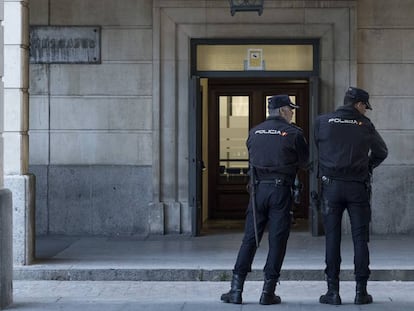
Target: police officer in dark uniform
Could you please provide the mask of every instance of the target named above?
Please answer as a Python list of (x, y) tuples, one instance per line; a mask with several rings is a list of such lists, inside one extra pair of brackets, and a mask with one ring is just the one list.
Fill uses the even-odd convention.
[(372, 109), (367, 92), (359, 88), (349, 87), (344, 98), (344, 105), (334, 112), (320, 116), (316, 119), (314, 131), (315, 141), (318, 150), (319, 168), (318, 175), (321, 179), (322, 201), (322, 210), (326, 239), (326, 252), (325, 257), (328, 292), (320, 297), (320, 303), (336, 305), (342, 304), (339, 292), (339, 278), (341, 259), (340, 251), (341, 237), (341, 226), (343, 211), (347, 209), (350, 219), (352, 236), (354, 248), (354, 257), (356, 288), (355, 304), (367, 304), (372, 302), (372, 296), (367, 293), (366, 286), (370, 274), (369, 265), (369, 225), (371, 218), (370, 198), (371, 194), (371, 171), (387, 158), (388, 151), (386, 145), (370, 120), (365, 115), (367, 109)]
[(230, 291), (221, 296), (222, 302), (241, 304), (243, 287), (246, 276), (250, 271), (257, 247), (256, 243), (255, 224), (256, 219), (258, 243), (261, 239), (267, 223), (268, 225), (269, 237), (269, 248), (267, 260), (264, 270), (264, 282), (263, 291), (259, 303), (265, 305), (281, 303), (280, 297), (275, 295), (276, 284), (279, 278), (281, 268), (285, 254), (291, 223), (292, 187), (298, 167), (305, 168), (309, 157), (309, 152), (307, 143), (300, 128), (290, 123), (293, 115), (293, 109), (298, 107), (291, 102), (288, 95), (279, 95), (269, 98), (268, 105), (269, 117), (262, 123), (250, 130), (247, 145), (249, 153), (250, 171), (251, 179), (256, 180), (254, 184), (256, 195), (252, 195), (252, 189), (250, 189), (251, 197), (247, 212), (244, 236), (234, 268)]

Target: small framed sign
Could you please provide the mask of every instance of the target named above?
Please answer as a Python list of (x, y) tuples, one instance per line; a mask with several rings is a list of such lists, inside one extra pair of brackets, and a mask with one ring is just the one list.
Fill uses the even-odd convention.
[(67, 64), (97, 64), (101, 63), (101, 58), (100, 51), (101, 45), (100, 40), (101, 28), (98, 26), (88, 26), (84, 27), (72, 26), (32, 26), (30, 29), (30, 63), (39, 63), (50, 64), (54, 63)]
[(248, 49), (247, 56), (247, 70), (264, 70), (263, 50), (264, 49)]

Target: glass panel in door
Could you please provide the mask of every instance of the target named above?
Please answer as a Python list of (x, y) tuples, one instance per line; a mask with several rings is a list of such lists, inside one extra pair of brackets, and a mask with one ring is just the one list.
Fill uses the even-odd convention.
[(228, 183), (230, 184), (245, 183), (247, 178), (248, 162), (248, 153), (246, 145), (246, 141), (248, 136), (249, 126), (249, 96), (236, 96), (220, 95), (219, 100), (219, 183), (224, 184)]

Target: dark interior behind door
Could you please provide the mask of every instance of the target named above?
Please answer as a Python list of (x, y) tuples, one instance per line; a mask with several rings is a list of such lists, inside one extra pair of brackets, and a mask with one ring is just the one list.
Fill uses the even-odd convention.
[[(265, 120), (267, 111), (266, 98), (278, 94), (288, 94), (302, 107), (295, 112), (296, 124), (303, 128), (305, 136), (309, 138), (309, 83), (305, 80), (289, 81), (263, 78), (259, 79), (209, 79), (209, 101), (208, 124), (209, 132), (208, 139), (209, 151), (208, 171), (209, 177), (209, 219), (239, 219), (244, 218), (249, 199), (249, 195), (246, 190), (248, 179), (247, 173), (248, 161), (247, 149), (243, 149), (250, 128)], [(300, 178), (304, 185), (304, 189), (301, 196), (301, 204), (292, 207), (296, 218), (307, 218), (309, 202), (308, 193), (308, 173), (300, 172)]]

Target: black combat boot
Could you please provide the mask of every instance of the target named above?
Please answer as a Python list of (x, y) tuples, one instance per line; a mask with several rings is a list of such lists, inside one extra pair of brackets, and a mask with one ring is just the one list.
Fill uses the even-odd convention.
[(230, 291), (221, 295), (221, 301), (226, 302), (224, 303), (242, 304), (242, 295), (243, 287), (246, 276), (242, 276), (237, 274), (233, 274), (232, 280), (231, 283), (231, 287)]
[(327, 280), (328, 290), (326, 294), (321, 296), (319, 300), (320, 303), (325, 304), (336, 305), (340, 305), (341, 303), (341, 298), (339, 294), (339, 280), (337, 279), (329, 279)]
[(275, 291), (277, 280), (278, 279), (265, 279), (264, 282), (263, 290), (260, 299), (260, 304), (263, 305), (281, 304), (281, 299), (280, 297), (275, 295)]
[(366, 290), (367, 282), (368, 281), (358, 281), (356, 285), (356, 293), (354, 303), (359, 305), (362, 304), (369, 304), (373, 302), (373, 300), (372, 296), (367, 293), (367, 288)]

